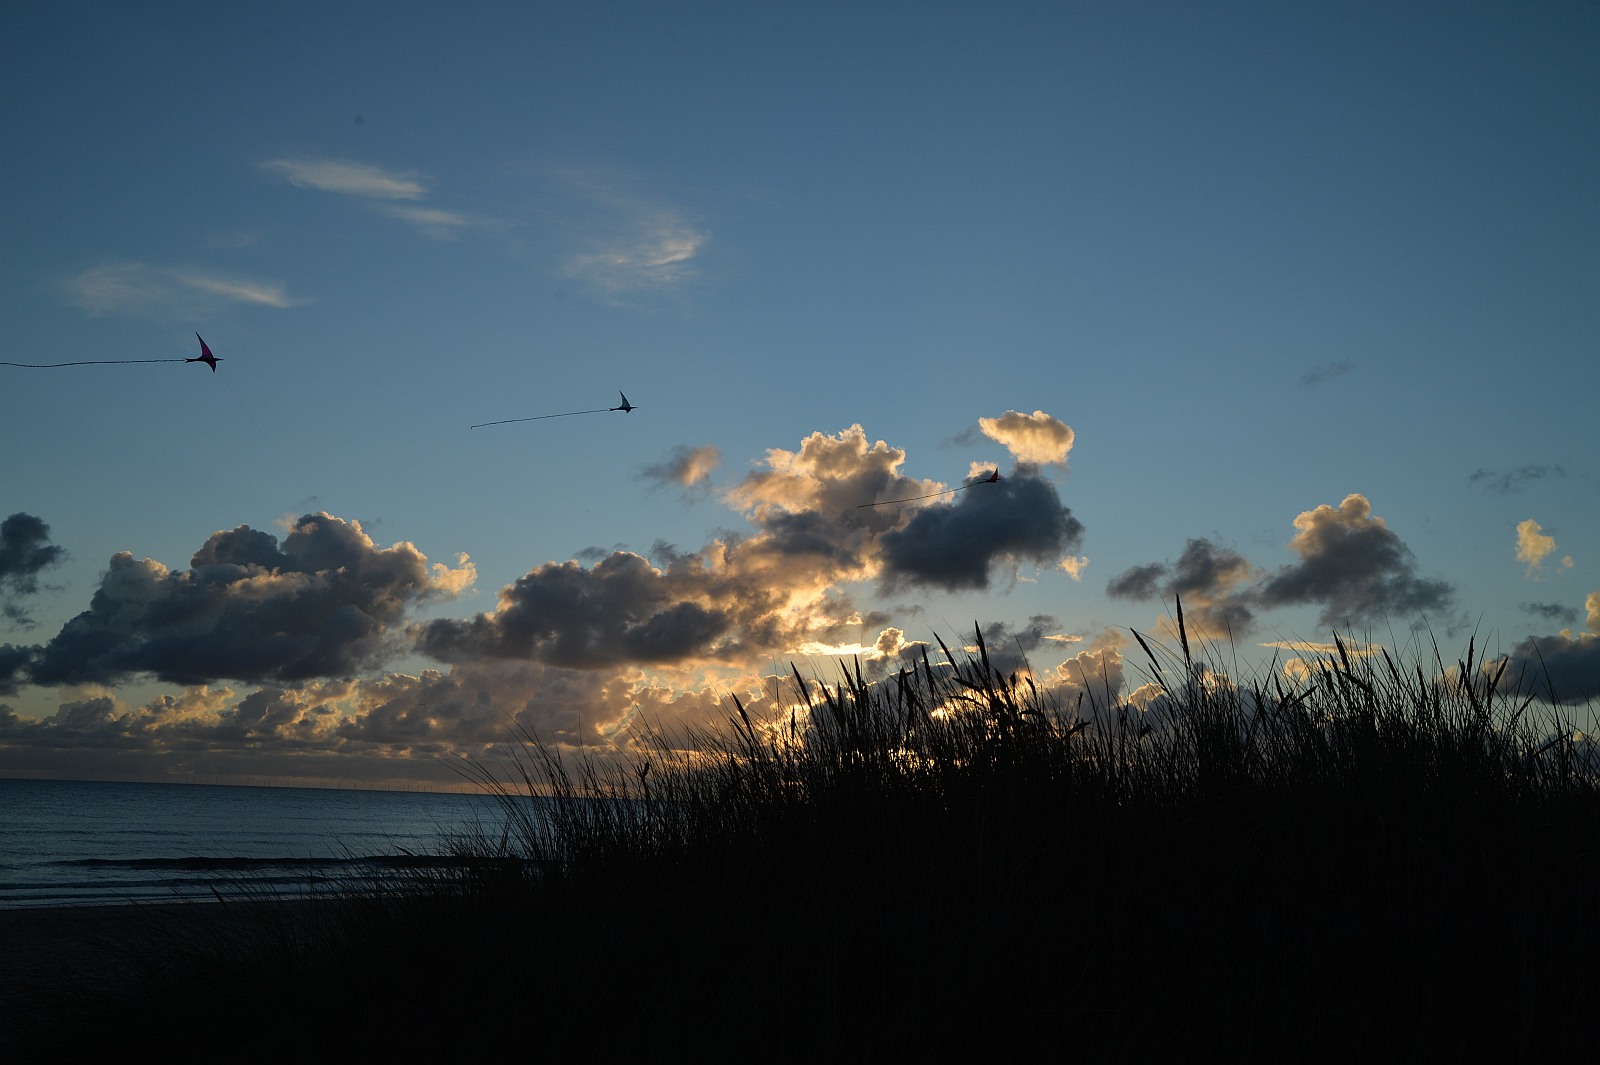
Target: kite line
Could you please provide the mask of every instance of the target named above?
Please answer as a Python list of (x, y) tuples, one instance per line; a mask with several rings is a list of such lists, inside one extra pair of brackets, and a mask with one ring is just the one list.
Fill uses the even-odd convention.
[(493, 421), (469, 426), (469, 428), (475, 428), (495, 425), (579, 415), (617, 411), (628, 413), (637, 408), (629, 403), (625, 395), (618, 391), (623, 403), (617, 407), (525, 417)]
[(879, 506), (918, 500), (953, 494), (983, 484), (998, 483), (1001, 478), (997, 466), (989, 476), (957, 487), (937, 492), (910, 497), (858, 505), (856, 509)]
[(0, 366), (7, 366), (27, 368), (54, 368), (72, 366), (95, 365), (114, 365), (148, 363), (187, 362), (192, 360), (177, 358), (169, 359), (135, 359), (113, 360), (91, 360), (62, 362), (46, 364), (32, 364), (6, 361), (0, 362)]
[(110, 360), (87, 360), (69, 361), (46, 364), (34, 364), (8, 361), (0, 362), (0, 366), (8, 366), (24, 368), (54, 368), (89, 365), (107, 365), (169, 363), (179, 362), (186, 363), (200, 362), (207, 364), (215, 373), (217, 363), (224, 360), (216, 358), (201, 337), (196, 333), (201, 349), (201, 354), (193, 358), (132, 359)]

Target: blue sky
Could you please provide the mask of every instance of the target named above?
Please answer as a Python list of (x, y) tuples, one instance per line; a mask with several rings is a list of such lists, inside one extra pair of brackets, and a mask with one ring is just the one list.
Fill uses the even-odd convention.
[[(202, 334), (222, 363), (0, 369), (0, 518), (14, 517), (0, 555), (0, 774), (446, 782), (441, 755), (483, 753), (513, 718), (563, 742), (718, 717), (718, 700), (794, 663), (827, 671), (825, 648), (875, 648), (868, 666), (891, 669), (899, 647), (984, 626), (1069, 692), (1078, 655), (1133, 692), (1144, 679), (1120, 664), (1129, 629), (1157, 632), (1175, 593), (1247, 663), (1298, 653), (1265, 645), (1351, 631), (1402, 648), (1422, 620), (1451, 656), (1473, 635), (1493, 653), (1555, 662), (1569, 700), (1600, 693), (1600, 475), (1594, 447), (1600, 276), (1600, 9), (1593, 4), (1191, 5), (694, 4), (284, 4), (270, 9), (18, 2), (0, 14), (0, 362), (190, 358)], [(990, 467), (1005, 479), (914, 504), (859, 509), (861, 503), (959, 486)], [(478, 422), (613, 406), (621, 390), (638, 410), (468, 429)]]

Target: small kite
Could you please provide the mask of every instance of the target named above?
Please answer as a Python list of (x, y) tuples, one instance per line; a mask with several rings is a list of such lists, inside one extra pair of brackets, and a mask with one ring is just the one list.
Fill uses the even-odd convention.
[(213, 374), (216, 370), (216, 366), (217, 362), (221, 361), (214, 356), (202, 338), (196, 331), (196, 335), (201, 347), (201, 355), (194, 358), (183, 359), (183, 361), (190, 363), (195, 362), (203, 362), (208, 364)]
[(196, 332), (201, 348), (201, 355), (193, 358), (134, 359), (112, 360), (91, 360), (62, 362), (47, 364), (31, 364), (16, 362), (0, 362), (0, 365), (27, 368), (54, 368), (87, 365), (108, 365), (181, 362), (186, 363), (202, 362), (208, 364), (214, 373), (216, 369), (216, 362), (224, 361), (214, 356), (202, 338)]
[(1002, 479), (997, 466), (988, 476), (957, 487), (922, 495), (859, 505), (856, 509), (913, 501), (951, 494), (983, 484), (997, 483)]
[(581, 411), (500, 420), (469, 426), (475, 428), (494, 425), (579, 415), (619, 411), (626, 414), (637, 408), (628, 401), (624, 393), (619, 390), (619, 395), (622, 401), (621, 405), (615, 407)]

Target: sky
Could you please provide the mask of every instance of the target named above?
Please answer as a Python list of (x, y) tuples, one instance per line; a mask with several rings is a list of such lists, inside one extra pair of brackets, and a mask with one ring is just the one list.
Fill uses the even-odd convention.
[(1600, 359), (1600, 3), (781, 3), (127, 4), (20, 0), (0, 9), (0, 364), (0, 406), (0, 776), (452, 787), (523, 732), (560, 746), (626, 752), (640, 734), (724, 721), (732, 694), (760, 714), (793, 704), (781, 674), (831, 679), (843, 661), (882, 677), (934, 641), (985, 644), (1058, 694), (1132, 698), (1148, 681), (1132, 632), (1170, 641), (1175, 604), (1233, 674), (1287, 671), (1333, 638), (1451, 662), (1467, 648), (1537, 671), (1545, 695), (1580, 716), (1600, 691)]

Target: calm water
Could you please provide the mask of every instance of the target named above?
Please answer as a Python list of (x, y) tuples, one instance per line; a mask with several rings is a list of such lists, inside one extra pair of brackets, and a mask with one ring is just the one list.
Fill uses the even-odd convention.
[(410, 855), (443, 855), (447, 837), (470, 832), (476, 825), (492, 832), (505, 818), (489, 796), (202, 785), (0, 780), (0, 907), (112, 903), (213, 895), (252, 885), (290, 894), (375, 874)]

